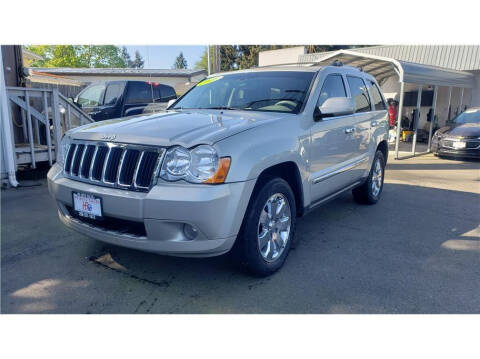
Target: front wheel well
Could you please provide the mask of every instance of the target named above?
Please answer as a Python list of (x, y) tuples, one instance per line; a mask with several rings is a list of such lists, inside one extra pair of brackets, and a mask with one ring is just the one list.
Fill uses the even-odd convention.
[(262, 185), (272, 178), (278, 177), (284, 179), (290, 186), (293, 192), (295, 197), (296, 207), (297, 216), (301, 216), (304, 212), (303, 199), (303, 190), (301, 178), (299, 170), (297, 165), (293, 162), (290, 161), (277, 164), (262, 171), (257, 179), (254, 190), (252, 196), (256, 194), (257, 191), (261, 189)]
[(388, 145), (386, 140), (382, 140), (378, 145), (376, 151), (380, 150), (382, 153), (384, 157), (385, 163), (387, 163), (388, 157)]

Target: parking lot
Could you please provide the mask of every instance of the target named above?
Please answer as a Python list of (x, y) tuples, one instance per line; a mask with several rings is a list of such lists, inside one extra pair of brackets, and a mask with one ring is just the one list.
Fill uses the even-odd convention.
[(349, 193), (298, 220), (296, 241), (284, 267), (270, 278), (251, 277), (232, 264), (228, 256), (204, 259), (188, 259), (161, 256), (104, 244), (85, 237), (66, 228), (58, 220), (54, 202), (49, 195), (45, 180), (40, 185), (2, 191), (1, 311), (5, 313), (480, 313), (480, 163), (441, 159), (427, 155), (400, 161), (390, 159), (387, 169), (383, 197), (376, 206), (361, 206), (356, 204)]

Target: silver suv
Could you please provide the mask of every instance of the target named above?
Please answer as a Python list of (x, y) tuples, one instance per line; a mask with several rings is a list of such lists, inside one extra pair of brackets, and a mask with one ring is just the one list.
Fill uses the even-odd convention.
[(273, 67), (219, 74), (208, 77), (171, 105), (165, 113), (134, 118), (110, 120), (88, 125), (69, 131), (62, 140), (60, 160), (48, 172), (49, 190), (57, 202), (61, 221), (69, 227), (95, 239), (122, 246), (169, 255), (206, 257), (230, 252), (256, 275), (269, 275), (282, 266), (288, 254), (295, 232), (296, 218), (347, 190), (353, 190), (354, 199), (359, 203), (374, 204), (380, 199), (388, 151), (387, 142), (387, 114), (385, 101), (374, 78), (361, 70), (338, 64), (324, 67)]

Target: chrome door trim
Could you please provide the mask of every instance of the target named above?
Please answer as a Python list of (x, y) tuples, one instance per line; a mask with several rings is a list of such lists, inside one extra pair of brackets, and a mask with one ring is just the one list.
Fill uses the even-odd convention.
[(318, 183), (326, 180), (336, 175), (340, 174), (344, 172), (352, 169), (367, 161), (368, 161), (368, 156), (366, 155), (361, 158), (355, 161), (341, 167), (337, 169), (322, 175), (312, 179), (313, 184), (317, 184)]

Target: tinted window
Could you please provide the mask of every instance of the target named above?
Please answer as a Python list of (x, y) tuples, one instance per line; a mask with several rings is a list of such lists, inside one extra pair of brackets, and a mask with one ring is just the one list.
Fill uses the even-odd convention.
[(347, 96), (343, 80), (341, 75), (328, 75), (323, 84), (318, 101), (317, 106), (321, 106), (328, 98), (333, 97), (347, 97)]
[(379, 89), (377, 85), (369, 80), (370, 89), (373, 97), (373, 102), (375, 110), (385, 110), (386, 106), (384, 102)]
[(364, 112), (371, 111), (370, 103), (370, 99), (364, 82), (362, 79), (357, 77), (347, 76), (347, 78), (353, 98), (355, 103), (355, 112)]
[(298, 113), (302, 107), (314, 76), (314, 72), (286, 71), (256, 71), (227, 75), (223, 75), (211, 77), (201, 82), (176, 103), (174, 109), (185, 108), (210, 108), (237, 109), (247, 111), (264, 111), (294, 113)]
[(170, 86), (165, 85), (156, 83), (152, 83), (153, 89), (153, 97), (155, 102), (167, 102), (172, 99), (176, 99), (176, 94), (174, 89)]
[(173, 87), (165, 85), (160, 85), (160, 89), (162, 98), (164, 101), (169, 101), (169, 100), (177, 98), (176, 93)]
[(152, 87), (150, 83), (144, 82), (133, 82), (129, 84), (129, 87), (126, 102), (128, 104), (137, 104), (152, 103)]
[(102, 85), (93, 85), (88, 87), (81, 93), (79, 95), (77, 99), (77, 103), (82, 106), (86, 106), (87, 107), (92, 106), (96, 106), (100, 105), (104, 102), (102, 101), (105, 88), (105, 85), (101, 84)]
[(104, 104), (107, 105), (113, 105), (116, 103), (123, 93), (124, 87), (124, 83), (122, 82), (116, 82), (114, 83), (110, 83), (107, 87), (106, 91), (105, 92)]

